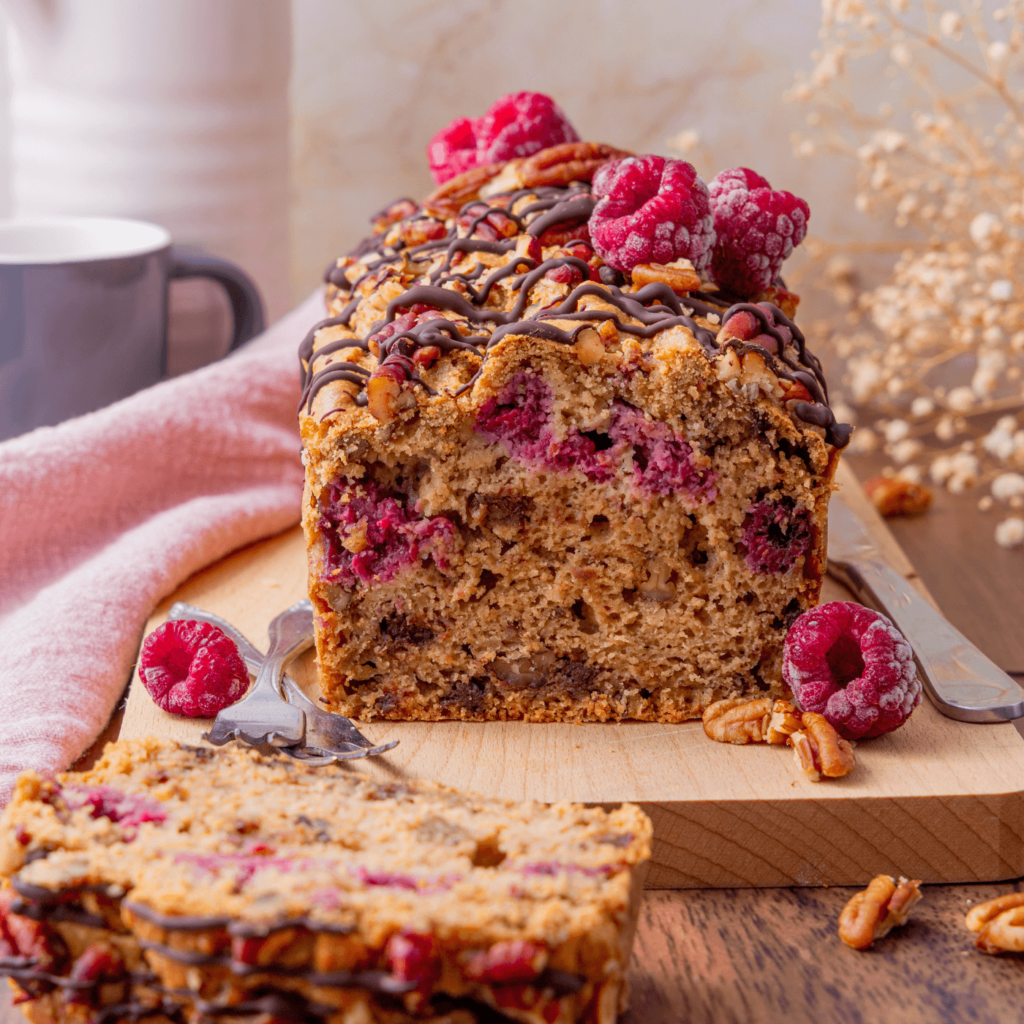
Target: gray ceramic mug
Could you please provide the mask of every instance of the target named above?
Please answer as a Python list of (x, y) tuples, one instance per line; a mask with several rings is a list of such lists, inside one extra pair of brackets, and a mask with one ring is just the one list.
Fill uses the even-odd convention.
[(159, 381), (166, 373), (167, 293), (169, 279), (199, 277), (211, 278), (226, 288), (234, 319), (232, 350), (263, 330), (264, 318), (260, 294), (253, 281), (238, 266), (194, 248), (172, 245), (169, 233), (158, 225), (142, 221), (95, 217), (51, 217), (0, 222), (0, 440), (91, 411)]

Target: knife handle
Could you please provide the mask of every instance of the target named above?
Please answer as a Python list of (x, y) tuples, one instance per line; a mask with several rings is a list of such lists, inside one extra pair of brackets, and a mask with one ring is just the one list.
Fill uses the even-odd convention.
[(829, 558), (829, 573), (847, 586), (861, 600), (869, 600), (884, 612), (911, 643), (927, 694), (940, 712), (950, 718), (973, 723), (998, 723), (1024, 717), (1024, 690), (947, 621), (908, 581), (883, 562), (868, 558), (841, 561)]

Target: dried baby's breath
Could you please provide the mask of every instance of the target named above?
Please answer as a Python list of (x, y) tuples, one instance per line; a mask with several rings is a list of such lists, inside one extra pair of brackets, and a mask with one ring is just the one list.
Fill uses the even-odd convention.
[[(846, 396), (859, 408), (862, 427), (854, 436), (853, 452), (884, 450), (895, 466), (923, 464), (930, 479), (957, 494), (996, 480), (992, 495), (999, 502), (1011, 495), (1005, 476), (1024, 464), (1024, 214), (1024, 0), (1010, 0), (997, 9), (982, 2), (947, 4), (922, 0), (823, 0), (821, 39), (811, 72), (796, 82), (789, 98), (807, 107), (808, 132), (792, 138), (797, 155), (842, 154), (858, 164), (857, 208), (889, 221), (906, 240), (894, 245), (834, 246), (808, 238), (811, 257), (798, 276), (825, 281), (843, 313), (818, 328), (818, 345), (827, 345), (846, 362)], [(857, 254), (889, 250), (896, 258), (886, 281), (872, 288), (862, 287)]]

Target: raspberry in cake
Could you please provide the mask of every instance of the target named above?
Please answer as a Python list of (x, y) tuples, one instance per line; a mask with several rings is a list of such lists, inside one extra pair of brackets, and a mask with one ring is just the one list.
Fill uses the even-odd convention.
[(314, 326), (300, 349), (304, 391), (300, 414), (307, 477), (303, 512), (322, 692), (330, 709), (358, 718), (565, 721), (683, 721), (722, 698), (786, 695), (780, 664), (785, 631), (799, 613), (817, 603), (824, 569), (827, 506), (838, 455), (851, 433), (830, 411), (822, 370), (791, 316), (797, 300), (777, 277), (769, 290), (734, 297), (708, 278), (715, 239), (707, 187), (683, 161), (631, 157), (604, 145), (578, 142), (453, 177), (415, 210), (404, 201), (376, 221), (377, 233), (327, 270), (330, 318)]
[(651, 830), (649, 819), (631, 804), (610, 811), (567, 804), (547, 806), (470, 797), (426, 782), (379, 782), (336, 766), (315, 769), (241, 748), (193, 748), (153, 738), (110, 744), (94, 769), (46, 780), (31, 772), (22, 776), (0, 822), (0, 974), (8, 975), (21, 1009), (34, 1024), (117, 1024), (129, 1021), (186, 1024), (203, 1021), (410, 1024), (414, 1021), (513, 1020), (533, 1024), (582, 1021), (611, 1024), (624, 1003), (626, 972)]

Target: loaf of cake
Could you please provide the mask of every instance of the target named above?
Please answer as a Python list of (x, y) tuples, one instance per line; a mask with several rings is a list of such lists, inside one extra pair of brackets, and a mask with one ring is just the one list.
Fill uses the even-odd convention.
[[(306, 477), (303, 513), (322, 696), (330, 709), (356, 718), (563, 721), (641, 720), (675, 722), (698, 716), (711, 702), (729, 697), (785, 695), (780, 659), (787, 626), (818, 599), (825, 560), (827, 507), (839, 451), (850, 435), (831, 413), (821, 369), (792, 318), (797, 302), (773, 269), (803, 235), (807, 206), (742, 168), (717, 177), (709, 190), (687, 163), (627, 155), (604, 144), (564, 143), (525, 157), (473, 167), (449, 179), (422, 204), (402, 199), (374, 218), (374, 234), (327, 271), (329, 318), (315, 325), (300, 347), (303, 393), (300, 415)], [(789, 236), (758, 234), (752, 254), (740, 196), (772, 208), (766, 215)]]
[(109, 745), (94, 769), (49, 780), (26, 772), (0, 820), (0, 973), (8, 977), (17, 1002), (32, 1024), (180, 1024), (211, 1021), (352, 1024), (461, 1024), (505, 1020), (539, 1024), (612, 1023), (623, 1005), (631, 942), (651, 833), (650, 820), (631, 804), (609, 811), (569, 804), (546, 806), (469, 797), (426, 782), (379, 782), (339, 767), (311, 769), (291, 759), (268, 759), (246, 748), (194, 748), (148, 738)]

